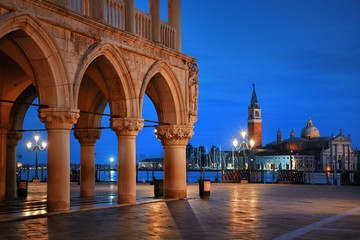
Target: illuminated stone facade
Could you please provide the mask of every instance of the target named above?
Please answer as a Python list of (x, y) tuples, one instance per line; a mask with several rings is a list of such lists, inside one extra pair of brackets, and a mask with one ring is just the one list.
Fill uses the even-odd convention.
[[(14, 188), (14, 183), (6, 178), (13, 179), (15, 172), (5, 169), (13, 169), (14, 154), (6, 154), (7, 142), (7, 134), (21, 130), (28, 105), (14, 103), (32, 103), (35, 98), (39, 98), (39, 117), (46, 125), (49, 137), (48, 152), (48, 210), (63, 210), (69, 208), (70, 134), (73, 127), (81, 149), (81, 196), (90, 196), (94, 194), (94, 159), (90, 156), (101, 133), (92, 131), (99, 128), (103, 111), (109, 102), (112, 128), (118, 138), (119, 174), (122, 178), (118, 187), (118, 203), (134, 202), (136, 198), (136, 184), (133, 180), (136, 170), (135, 145), (137, 133), (141, 130), (143, 121), (142, 114), (144, 94), (148, 95), (156, 109), (159, 125), (192, 129), (197, 119), (198, 84), (196, 59), (181, 53), (181, 31), (180, 0), (168, 0), (168, 22), (160, 21), (160, 0), (149, 1), (149, 14), (134, 8), (134, 0), (110, 0), (106, 1), (84, 0), (50, 0), (46, 1), (30, 0), (1, 0), (0, 5), (0, 100), (0, 201), (4, 200), (7, 191), (13, 196), (13, 190), (5, 191), (6, 188)], [(186, 197), (185, 169), (181, 169), (181, 179), (176, 179), (170, 174), (165, 175), (165, 196), (177, 197), (181, 198)], [(179, 164), (185, 164), (185, 143), (192, 137), (189, 135), (180, 142), (164, 145), (164, 151), (177, 156), (176, 161), (169, 161), (167, 169), (173, 169)]]

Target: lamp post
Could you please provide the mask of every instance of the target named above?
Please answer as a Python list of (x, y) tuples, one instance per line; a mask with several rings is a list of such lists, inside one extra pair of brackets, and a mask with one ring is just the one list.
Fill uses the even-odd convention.
[(23, 165), (19, 160), (16, 165), (17, 167), (17, 173), (18, 171), (17, 177), (17, 181), (21, 181), (22, 177), (22, 167)]
[(250, 139), (249, 143), (251, 152), (250, 156), (251, 155), (252, 168), (253, 168), (254, 158), (253, 160), (254, 154), (253, 149), (255, 144), (255, 140), (251, 139)]
[[(250, 139), (249, 143), (246, 142), (246, 132), (243, 128), (240, 133), (242, 138), (242, 141), (239, 145), (239, 141), (236, 138), (232, 141), (233, 145), (234, 148), (240, 152), (241, 149), (243, 152), (243, 168), (245, 171), (246, 167), (245, 154), (245, 150), (254, 148), (255, 142), (253, 139)], [(238, 163), (238, 167), (239, 169), (239, 165)]]
[[(239, 165), (240, 167), (239, 160), (239, 153), (240, 151), (238, 147), (238, 141), (235, 137), (235, 139), (233, 139), (232, 143), (235, 150), (237, 150), (238, 154), (237, 155), (237, 167), (239, 171)], [(232, 167), (235, 169), (235, 166)]]
[[(242, 138), (242, 142), (240, 144), (239, 141), (236, 139), (234, 139), (232, 143), (233, 143), (233, 147), (237, 150), (238, 150), (238, 157), (241, 149), (243, 152), (243, 170), (245, 175), (243, 176), (246, 176), (245, 172), (246, 168), (246, 166), (245, 153), (246, 149), (251, 149), (254, 147), (255, 143), (256, 142), (252, 139), (251, 139), (248, 144), (246, 141), (246, 132), (243, 128), (240, 133), (240, 134)], [(238, 171), (240, 167), (239, 161), (239, 157), (238, 159)], [(247, 176), (248, 181), (249, 180), (249, 176)], [(242, 176), (241, 178), (243, 178)]]
[(109, 160), (109, 182), (111, 182), (111, 165), (114, 161), (114, 157), (110, 157)]
[(47, 146), (47, 142), (46, 141), (42, 141), (39, 145), (40, 135), (36, 133), (34, 136), (35, 144), (33, 145), (34, 144), (30, 141), (29, 140), (26, 144), (27, 149), (30, 151), (35, 151), (35, 178), (34, 176), (33, 180), (38, 180), (38, 150), (43, 151), (45, 150)]

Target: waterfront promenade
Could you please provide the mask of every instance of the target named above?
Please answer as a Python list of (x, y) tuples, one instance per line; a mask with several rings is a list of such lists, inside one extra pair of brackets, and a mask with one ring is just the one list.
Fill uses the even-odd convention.
[(360, 239), (360, 187), (350, 186), (271, 184), (211, 184), (211, 195), (209, 199), (203, 199), (199, 198), (198, 184), (188, 184), (188, 198), (181, 200), (167, 200), (154, 198), (153, 186), (146, 184), (138, 184), (137, 193), (138, 203), (134, 205), (126, 205), (118, 206), (116, 202), (116, 183), (96, 183), (96, 199), (80, 199), (79, 194), (79, 187), (76, 183), (71, 185), (71, 210), (64, 213), (46, 213), (46, 183), (31, 183), (29, 187), (28, 200), (16, 200), (0, 203), (0, 239), (180, 239)]

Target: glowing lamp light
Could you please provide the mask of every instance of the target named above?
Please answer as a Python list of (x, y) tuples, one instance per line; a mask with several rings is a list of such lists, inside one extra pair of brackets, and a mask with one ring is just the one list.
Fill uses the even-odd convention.
[(241, 130), (241, 135), (244, 140), (246, 136), (246, 131), (245, 130)]
[(238, 140), (237, 139), (233, 139), (232, 143), (234, 148), (236, 148), (238, 145)]
[(17, 162), (17, 168), (19, 168), (19, 169), (23, 167), (21, 166), (23, 166), (21, 162)]
[(30, 150), (32, 147), (32, 142), (28, 141), (26, 144), (27, 149)]
[(37, 134), (34, 135), (34, 139), (37, 143), (38, 142), (40, 138), (41, 137)]
[(254, 138), (253, 140), (252, 138), (249, 142), (251, 148), (253, 148), (255, 144)]

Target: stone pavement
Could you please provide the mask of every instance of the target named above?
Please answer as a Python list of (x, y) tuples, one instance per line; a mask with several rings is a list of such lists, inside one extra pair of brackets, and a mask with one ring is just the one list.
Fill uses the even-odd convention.
[[(25, 204), (11, 210), (11, 204), (7, 203), (8, 211), (3, 210), (6, 203), (0, 203), (0, 239), (133, 239), (287, 239), (360, 239), (360, 187), (313, 185), (257, 184), (211, 184), (211, 195), (209, 199), (202, 199), (198, 197), (199, 192), (197, 183), (188, 185), (188, 199), (180, 200), (153, 199), (153, 186), (142, 184), (138, 185), (138, 205), (116, 206), (116, 185), (103, 184), (97, 184), (96, 191), (97, 195), (96, 199), (81, 199), (76, 196), (78, 189), (78, 185), (72, 185), (71, 211), (60, 214), (46, 213), (44, 198), (46, 187), (37, 187), (37, 194), (31, 198), (36, 202), (32, 209), (28, 209), (29, 215), (35, 215), (27, 218), (25, 211), (21, 214), (21, 208), (25, 209), (30, 206)], [(31, 194), (29, 187), (29, 199)]]

